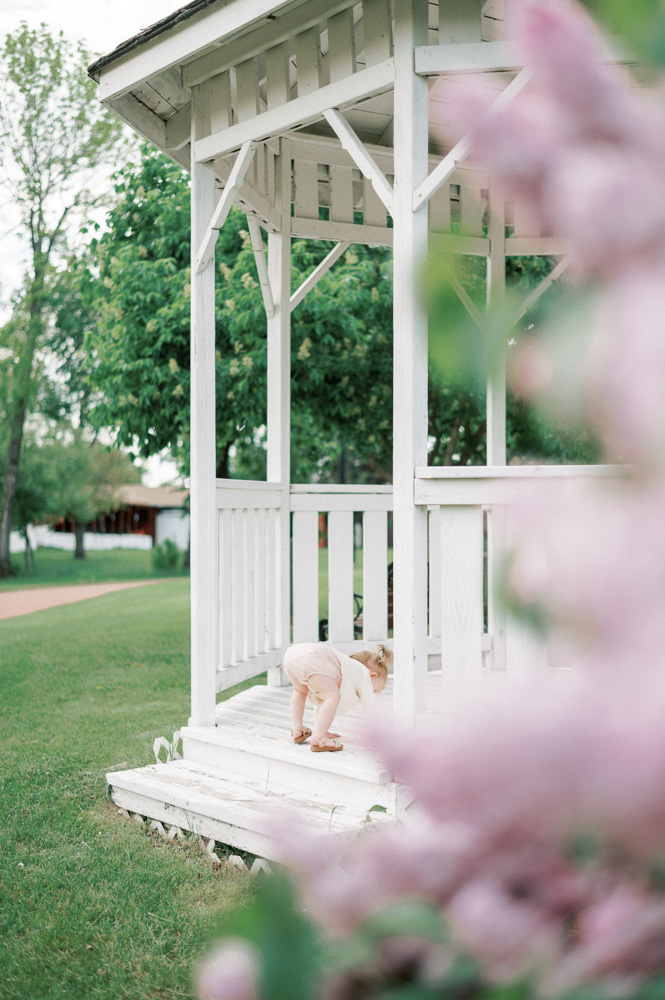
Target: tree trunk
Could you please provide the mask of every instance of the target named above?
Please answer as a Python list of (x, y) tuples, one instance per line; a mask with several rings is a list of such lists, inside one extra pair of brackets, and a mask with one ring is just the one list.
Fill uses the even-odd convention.
[(86, 557), (84, 546), (84, 541), (85, 525), (80, 525), (79, 523), (75, 523), (75, 546), (74, 559), (82, 559)]
[(44, 281), (46, 262), (39, 254), (39, 263), (35, 263), (35, 275), (28, 294), (28, 322), (26, 344), (16, 368), (16, 388), (10, 403), (9, 440), (2, 495), (2, 507), (0, 511), (0, 578), (12, 575), (10, 552), (10, 537), (24, 426), (32, 391), (32, 380), (34, 360), (36, 349), (43, 327)]

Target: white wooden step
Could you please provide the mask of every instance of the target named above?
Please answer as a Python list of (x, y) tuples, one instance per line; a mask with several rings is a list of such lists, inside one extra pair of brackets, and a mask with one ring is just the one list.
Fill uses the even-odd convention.
[(126, 771), (109, 773), (107, 777), (113, 801), (129, 812), (189, 831), (262, 857), (272, 858), (274, 854), (270, 838), (270, 828), (283, 808), (298, 811), (302, 823), (322, 834), (333, 832), (356, 832), (364, 827), (369, 810), (343, 804), (331, 799), (311, 799), (299, 790), (273, 787), (267, 790), (260, 782), (244, 778), (240, 780), (216, 769), (181, 760)]

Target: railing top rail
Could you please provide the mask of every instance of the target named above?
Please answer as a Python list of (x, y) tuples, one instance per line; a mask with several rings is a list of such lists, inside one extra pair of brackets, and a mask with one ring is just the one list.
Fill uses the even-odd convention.
[(626, 474), (627, 467), (618, 465), (518, 465), (514, 466), (474, 466), (416, 467), (415, 478), (433, 480), (498, 479), (534, 479), (621, 476)]
[(290, 488), (291, 494), (386, 494), (391, 495), (393, 491), (392, 485), (344, 485), (304, 484), (291, 484)]
[(281, 483), (238, 479), (224, 479), (216, 478), (215, 483), (217, 489), (260, 490), (286, 490), (288, 487)]

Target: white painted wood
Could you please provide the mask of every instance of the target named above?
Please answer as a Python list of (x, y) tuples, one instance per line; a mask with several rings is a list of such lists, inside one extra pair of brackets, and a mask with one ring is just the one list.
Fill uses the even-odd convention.
[(214, 257), (214, 250), (219, 231), (224, 224), (245, 176), (257, 144), (253, 142), (246, 142), (239, 152), (223, 192), (213, 212), (206, 232), (201, 240), (195, 263), (195, 272), (200, 273)]
[(533, 306), (549, 288), (565, 271), (571, 262), (571, 257), (563, 257), (555, 266), (549, 275), (541, 281), (537, 287), (527, 296), (522, 304), (512, 318), (512, 324), (516, 325), (519, 321)]
[(419, 275), (427, 249), (427, 203), (413, 211), (413, 194), (428, 174), (428, 82), (413, 72), (413, 46), (427, 41), (427, 0), (395, 0), (395, 96), (394, 263), (393, 267), (394, 311), (394, 554), (395, 713), (401, 723), (414, 726), (417, 713), (425, 708), (427, 663), (425, 645), (427, 630), (427, 585), (425, 568), (427, 557), (427, 511), (415, 506), (413, 498), (413, 473), (416, 466), (426, 464), (428, 422), (427, 399), (427, 319), (418, 290)]
[[(250, 491), (263, 494), (259, 499), (263, 506), (279, 505), (282, 487), (279, 482), (236, 479), (226, 479), (218, 478), (216, 481), (216, 488), (226, 496), (230, 491)], [(242, 503), (236, 503), (235, 506), (248, 506), (244, 500)], [(264, 494), (270, 494), (268, 497)]]
[[(278, 574), (278, 556), (280, 548), (280, 530), (281, 510), (270, 509), (266, 511), (265, 534), (265, 548), (267, 555), (266, 590), (266, 649), (282, 648), (282, 643), (278, 634), (278, 617), (281, 607), (281, 580)], [(285, 502), (287, 523), (291, 524), (288, 511), (288, 506)], [(290, 604), (288, 589), (286, 602), (290, 616)], [(287, 539), (287, 546), (290, 551), (290, 541)]]
[(223, 47), (199, 58), (184, 66), (182, 72), (183, 86), (190, 87), (225, 68), (232, 66), (243, 60), (259, 54), (286, 41), (299, 32), (318, 24), (327, 17), (331, 19), (338, 12), (351, 7), (356, 0), (307, 0), (306, 4), (297, 7), (237, 38), (229, 40)]
[(292, 312), (295, 308), (316, 285), (348, 248), (350, 244), (347, 242), (341, 242), (336, 244), (323, 260), (310, 274), (290, 297), (290, 308)]
[(440, 508), (436, 507), (429, 511), (428, 523), (428, 638), (440, 639), (441, 633), (441, 576), (442, 570), (440, 544), (441, 533), (440, 528)]
[(475, 304), (455, 273), (451, 271), (447, 276), (451, 286), (455, 291), (458, 297), (477, 326), (482, 332), (486, 327), (486, 319)]
[(241, 661), (219, 670), (216, 676), (216, 684), (218, 693), (226, 690), (242, 682), (250, 679), (264, 672), (279, 669), (283, 659), (283, 651), (279, 649), (272, 649), (259, 654), (246, 661)]
[[(191, 499), (191, 615), (192, 621), (191, 720), (198, 725), (214, 725), (215, 697), (215, 675), (218, 657), (217, 536), (217, 514), (215, 501), (216, 433), (215, 400), (215, 359), (214, 264), (212, 259), (198, 272), (192, 259), (191, 329)], [(212, 165), (192, 163), (192, 248), (197, 247), (204, 236), (214, 207), (214, 172)], [(210, 105), (209, 88), (204, 83), (192, 94), (192, 144), (210, 129)], [(210, 559), (211, 547), (215, 555)]]
[(330, 221), (353, 225), (354, 214), (353, 203), (353, 179), (351, 169), (346, 167), (330, 166)]
[(229, 508), (219, 512), (218, 526), (220, 543), (219, 548), (219, 666), (224, 667), (230, 664), (232, 660), (232, 649), (231, 642), (233, 605), (232, 607), (232, 594), (233, 578), (232, 574), (233, 560), (233, 537), (232, 512)]
[(319, 220), (318, 175), (318, 164), (309, 162), (295, 161), (294, 166), (295, 189), (294, 200), (294, 212), (297, 217)]
[[(236, 199), (238, 205), (246, 212), (250, 212), (258, 218), (265, 229), (270, 232), (277, 232), (281, 226), (281, 220), (273, 205), (274, 193), (272, 197), (273, 201), (268, 201), (267, 197), (248, 184), (245, 179), (239, 190)], [(218, 159), (215, 164), (215, 173), (226, 185), (232, 169), (231, 165)]]
[(460, 191), (460, 230), (462, 235), (479, 237), (483, 237), (483, 224), (486, 202), (477, 189), (461, 186)]
[[(272, 0), (252, 0), (252, 3), (231, 3), (221, 7), (209, 8), (200, 15), (188, 19), (175, 30), (148, 41), (128, 55), (102, 70), (99, 75), (100, 97), (103, 101), (126, 93), (142, 83), (154, 74), (163, 72), (170, 67), (183, 65), (200, 55), (211, 45), (211, 40), (222, 39), (248, 31), (254, 25), (265, 24), (266, 15), (275, 15), (291, 1), (276, 2)], [(189, 87), (203, 81), (195, 77), (183, 85)], [(239, 51), (231, 65), (243, 58)], [(224, 67), (220, 67), (207, 75), (214, 75)], [(314, 0), (308, 0), (308, 4), (314, 5)]]
[(189, 171), (191, 165), (190, 151), (185, 148), (181, 150), (167, 150), (166, 143), (166, 127), (164, 122), (144, 105), (130, 94), (107, 103), (108, 108), (123, 121), (143, 137), (169, 153), (169, 157)]
[(388, 536), (387, 514), (383, 511), (366, 511), (363, 516), (363, 639), (370, 641), (380, 641), (388, 636)]
[(463, 236), (434, 232), (430, 232), (430, 244), (438, 252), (488, 257), (490, 251), (490, 244), (487, 238)]
[(393, 230), (376, 226), (365, 226), (357, 224), (336, 223), (323, 220), (306, 219), (295, 217), (291, 219), (291, 234), (297, 237), (311, 239), (334, 240), (338, 242), (347, 242), (383, 246), (393, 246)]
[(392, 55), (391, 23), (390, 0), (362, 0), (365, 64), (369, 66), (376, 64)]
[(573, 478), (594, 480), (598, 478), (621, 478), (627, 474), (627, 467), (619, 465), (522, 465), (518, 466), (502, 466), (493, 468), (484, 466), (427, 466), (417, 467), (415, 471), (416, 478), (424, 480), (523, 480), (527, 481), (549, 479), (556, 480)]
[(347, 8), (332, 16), (328, 16), (327, 24), (328, 30), (328, 53), (330, 81), (335, 82), (348, 76), (355, 72), (356, 66), (355, 55), (355, 39), (353, 27), (353, 11), (351, 7)]
[(388, 213), (392, 215), (393, 207), (393, 191), (384, 174), (358, 137), (355, 132), (340, 112), (334, 109), (329, 109), (323, 114), (326, 119), (338, 136), (342, 146), (349, 154), (357, 166), (368, 180), (385, 206)]
[(234, 508), (232, 516), (232, 618), (231, 639), (231, 664), (236, 664), (246, 660), (247, 656), (245, 645), (245, 530), (246, 524), (244, 510)]
[(317, 642), (319, 613), (318, 606), (318, 562), (319, 558), (318, 541), (318, 511), (301, 511), (293, 513), (293, 642)]
[(542, 225), (533, 210), (529, 209), (521, 198), (516, 198), (513, 203), (513, 213), (514, 235), (518, 237), (532, 237), (539, 238), (542, 234)]
[(392, 497), (385, 494), (374, 495), (370, 494), (332, 494), (328, 495), (314, 494), (291, 494), (291, 511), (317, 511), (387, 511), (392, 510), (393, 504)]
[(329, 589), (328, 612), (328, 638), (331, 643), (349, 641), (353, 640), (353, 614), (354, 610), (353, 565), (354, 552), (353, 539), (353, 513), (346, 511), (333, 511), (328, 513), (328, 553), (329, 565), (328, 569)]
[(286, 44), (282, 43), (265, 50), (267, 107), (271, 110), (284, 104), (289, 100), (290, 93), (289, 80), (288, 49)]
[(298, 97), (302, 97), (308, 94), (316, 92), (320, 86), (321, 55), (320, 50), (319, 28), (318, 24), (300, 32), (295, 37), (296, 76)]
[(364, 177), (363, 180), (363, 221), (365, 226), (370, 227), (386, 227), (387, 223), (386, 216), (387, 214), (385, 206), (377, 194), (370, 180)]
[[(268, 319), (267, 353), (267, 480), (280, 482), (284, 493), (279, 517), (276, 521), (276, 552), (275, 621), (276, 644), (285, 649), (291, 640), (291, 567), (290, 514), (288, 498), (288, 485), (290, 481), (290, 345), (291, 241), (289, 226), (291, 207), (291, 156), (282, 148), (276, 162), (276, 198), (281, 220), (281, 232), (268, 235), (268, 268), (274, 303), (274, 316)], [(281, 670), (269, 671), (269, 683), (275, 685), (283, 683), (285, 679)]]
[(504, 505), (494, 505), (486, 511), (487, 555), (487, 631), (492, 640), (491, 654), (487, 659), (492, 670), (505, 670), (507, 662), (506, 632), (507, 626), (506, 610), (501, 594), (505, 564), (505, 548), (506, 534), (505, 519), (506, 509)]
[(270, 649), (267, 642), (268, 636), (266, 604), (267, 596), (267, 586), (274, 586), (276, 581), (270, 579), (268, 566), (269, 562), (266, 532), (267, 510), (256, 510), (255, 517), (256, 546), (255, 551), (256, 568), (255, 579), (255, 591), (254, 642), (255, 656), (263, 653)]
[(430, 229), (442, 233), (448, 233), (451, 228), (450, 184), (444, 184), (434, 193), (429, 202), (429, 223)]
[(211, 77), (209, 84), (211, 99), (211, 132), (224, 130), (232, 124), (232, 102), (231, 97), (230, 74), (228, 70)]
[(247, 219), (261, 290), (267, 317), (272, 318), (275, 313), (275, 309), (267, 262), (259, 225), (257, 220), (250, 215)]
[[(413, 206), (415, 211), (420, 205), (429, 200), (436, 190), (451, 177), (458, 165), (466, 159), (470, 150), (469, 138), (465, 135), (441, 161), (420, 185), (414, 195)], [(501, 113), (524, 88), (530, 81), (532, 74), (530, 69), (524, 68), (488, 108), (486, 115), (493, 116)]]
[(560, 237), (513, 237), (506, 241), (506, 250), (507, 256), (528, 256), (532, 255), (555, 256), (564, 256), (570, 254), (571, 247), (568, 241)]
[(256, 58), (251, 58), (235, 66), (236, 90), (236, 113), (238, 122), (245, 122), (252, 119), (257, 115), (259, 108), (257, 71)]
[(269, 137), (279, 136), (290, 130), (318, 120), (329, 107), (342, 108), (391, 89), (394, 82), (394, 60), (388, 59), (382, 63), (357, 72), (351, 76), (335, 82), (290, 101), (285, 105), (264, 112), (251, 121), (236, 124), (225, 131), (205, 138), (196, 144), (195, 153), (198, 160), (204, 162), (219, 156), (224, 156), (243, 145), (247, 140), (260, 141)]
[[(506, 348), (504, 344), (502, 352), (497, 352), (496, 368), (488, 374), (486, 402), (487, 451), (486, 464), (490, 466), (506, 465)], [(506, 244), (505, 235), (505, 210), (503, 197), (490, 189), (490, 207), (488, 233), (491, 249), (490, 255), (487, 261), (487, 307), (488, 311), (494, 308), (500, 309), (505, 299), (506, 284), (505, 263)]]
[(444, 711), (462, 713), (479, 685), (482, 667), (483, 605), (483, 520), (481, 507), (441, 507), (440, 518), (441, 609), (441, 656)]
[(508, 679), (517, 682), (545, 675), (548, 669), (548, 651), (546, 642), (524, 621), (518, 619), (512, 615), (508, 615), (506, 623), (506, 659), (505, 663)]
[(466, 44), (462, 43), (431, 45), (415, 48), (414, 55), (416, 73), (427, 76), (440, 74), (518, 71), (522, 68), (517, 48), (513, 42), (499, 41)]
[[(476, 505), (503, 504), (523, 502), (533, 496), (533, 483), (540, 480), (549, 481), (551, 490), (556, 488), (557, 482), (564, 483), (568, 477), (565, 472), (554, 475), (548, 475), (549, 469), (557, 467), (545, 467), (534, 473), (540, 467), (520, 467), (520, 471), (529, 468), (529, 473), (518, 476), (510, 475), (514, 467), (505, 467), (506, 475), (495, 475), (460, 477), (427, 477), (419, 475), (423, 471), (417, 468), (414, 486), (415, 502), (419, 505)], [(606, 468), (611, 471), (597, 473), (593, 470), (605, 467), (577, 467), (584, 471), (584, 477), (592, 482), (600, 475), (622, 475), (613, 471), (611, 466)], [(570, 468), (576, 479), (581, 478), (573, 472), (576, 467), (558, 467), (563, 470)]]
[(391, 485), (333, 484), (320, 484), (307, 483), (303, 484), (291, 484), (290, 491), (293, 494), (326, 494), (324, 495), (348, 494), (359, 497), (363, 494), (374, 494), (379, 495), (392, 496), (393, 488)]
[(244, 658), (249, 660), (257, 656), (258, 650), (255, 642), (256, 638), (257, 611), (256, 604), (257, 569), (256, 564), (257, 555), (256, 550), (256, 510), (246, 510), (244, 514), (244, 583), (245, 587), (244, 602), (243, 644)]
[(165, 142), (166, 149), (171, 150), (180, 150), (191, 142), (191, 105), (186, 105), (166, 120)]
[(439, 41), (442, 45), (462, 43), (472, 43), (481, 41), (481, 0), (439, 0)]

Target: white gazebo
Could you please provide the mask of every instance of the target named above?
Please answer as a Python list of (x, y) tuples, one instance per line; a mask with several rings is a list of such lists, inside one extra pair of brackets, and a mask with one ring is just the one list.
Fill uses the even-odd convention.
[[(505, 377), (496, 375), (487, 390), (487, 466), (461, 469), (427, 466), (427, 321), (415, 290), (429, 238), (448, 251), (486, 258), (488, 302), (504, 295), (506, 256), (545, 255), (559, 258), (553, 272), (523, 305), (518, 320), (566, 267), (566, 248), (558, 237), (537, 231), (518, 203), (506, 204), (492, 189), (486, 173), (466, 162), (467, 142), (450, 132), (448, 107), (429, 86), (440, 74), (482, 73), (500, 108), (529, 83), (504, 32), (502, 0), (195, 0), (98, 60), (90, 69), (103, 103), (192, 174), (192, 424), (191, 481), (192, 551), (192, 695), (190, 723), (181, 730), (183, 758), (109, 776), (113, 799), (128, 812), (262, 854), (269, 854), (260, 808), (273, 799), (301, 802), (324, 828), (354, 828), (376, 803), (395, 816), (408, 802), (354, 738), (354, 720), (341, 723), (347, 747), (342, 754), (312, 754), (288, 741), (287, 696), (280, 664), (290, 641), (318, 641), (318, 518), (329, 514), (329, 641), (343, 650), (366, 646), (388, 638), (388, 517), (394, 512), (394, 713), (403, 724), (432, 724), (442, 710), (463, 710), (465, 692), (487, 675), (500, 677), (543, 666), (543, 651), (494, 603), (493, 553), (503, 511), (529, 478), (599, 474), (600, 469), (505, 465)], [(290, 483), (290, 313), (353, 242), (394, 247), (394, 487), (325, 487)], [(267, 483), (215, 479), (214, 245), (233, 203), (246, 212), (268, 320)], [(331, 240), (331, 252), (298, 289), (290, 288), (290, 247), (292, 237)], [(364, 640), (354, 639), (353, 532), (355, 513), (362, 512)], [(267, 670), (269, 681), (216, 706), (216, 693)], [(483, 320), (460, 286), (459, 294), (479, 323)]]

